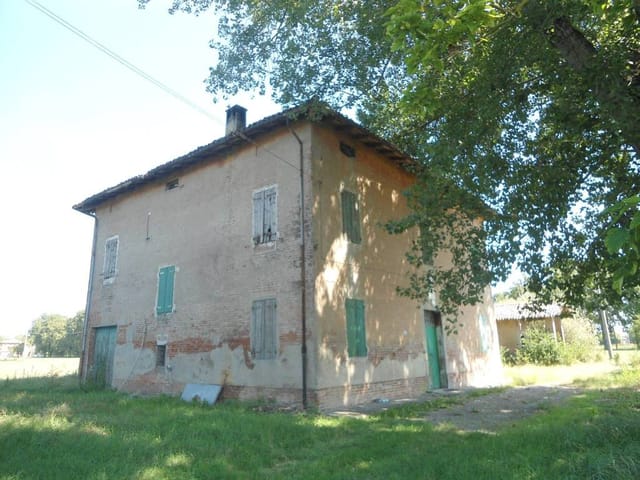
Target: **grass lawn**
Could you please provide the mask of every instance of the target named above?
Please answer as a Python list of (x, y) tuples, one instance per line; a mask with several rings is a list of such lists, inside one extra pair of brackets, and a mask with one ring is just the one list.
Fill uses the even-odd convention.
[(82, 391), (73, 376), (0, 380), (0, 479), (310, 479), (582, 479), (640, 479), (640, 362), (636, 362), (622, 370), (588, 381), (594, 388), (562, 407), (554, 408), (492, 434), (459, 432), (451, 428), (437, 428), (416, 419), (410, 408), (405, 415), (379, 415), (364, 419), (328, 417), (318, 414), (265, 413), (248, 405), (228, 402), (211, 407), (184, 403), (172, 397), (136, 398), (110, 391)]

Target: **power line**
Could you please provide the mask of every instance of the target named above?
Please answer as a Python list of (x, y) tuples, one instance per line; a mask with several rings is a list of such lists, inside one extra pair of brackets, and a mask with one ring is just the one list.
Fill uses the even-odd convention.
[[(221, 125), (225, 123), (218, 117), (213, 115), (168, 86), (145, 72), (104, 45), (79, 29), (35, 0), (23, 0), (59, 24), (84, 40), (116, 61), (136, 74), (140, 76), (183, 103)], [(263, 146), (261, 148), (275, 158), (281, 161), (298, 171), (298, 167), (292, 164), (282, 157)], [(241, 135), (245, 140), (255, 144), (253, 140), (243, 135)]]
[(224, 124), (220, 118), (213, 115), (168, 86), (160, 81), (156, 79), (105, 46), (59, 16), (36, 1), (32, 0), (23, 0), (27, 3), (90, 44), (133, 72), (151, 83), (191, 108), (219, 124)]

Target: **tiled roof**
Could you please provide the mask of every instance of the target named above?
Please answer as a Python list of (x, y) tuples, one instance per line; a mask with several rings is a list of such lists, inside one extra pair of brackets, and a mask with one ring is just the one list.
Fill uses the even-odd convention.
[(503, 304), (495, 304), (494, 307), (496, 316), (496, 320), (517, 320), (540, 319), (554, 317), (559, 317), (563, 311), (563, 307), (557, 304), (541, 305), (536, 305), (521, 303), (505, 303)]
[(405, 169), (415, 161), (396, 147), (323, 103), (312, 100), (301, 105), (270, 116), (252, 124), (241, 130), (227, 135), (180, 157), (154, 168), (146, 173), (129, 179), (92, 196), (73, 206), (75, 210), (90, 214), (100, 205), (124, 193), (135, 190), (143, 186), (172, 176), (183, 169), (221, 158), (240, 145), (247, 145), (247, 139), (254, 140), (265, 134), (280, 128), (286, 128), (291, 124), (301, 119), (324, 123), (373, 149)]

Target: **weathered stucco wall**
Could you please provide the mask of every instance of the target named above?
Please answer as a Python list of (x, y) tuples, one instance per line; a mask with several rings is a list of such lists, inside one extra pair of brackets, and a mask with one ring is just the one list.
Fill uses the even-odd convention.
[[(405, 284), (408, 267), (404, 255), (410, 248), (414, 232), (397, 235), (389, 235), (381, 225), (387, 220), (400, 218), (409, 212), (402, 192), (413, 183), (411, 176), (366, 147), (346, 137), (336, 139), (331, 131), (320, 128), (314, 130), (312, 158), (314, 198), (313, 224), (316, 273), (315, 286), (316, 317), (323, 319), (317, 324), (317, 393), (328, 402), (348, 404), (383, 396), (397, 397), (422, 391), (431, 384), (427, 361), (424, 310), (435, 307), (427, 305), (419, 308), (415, 301), (399, 296), (395, 287)], [(502, 382), (502, 371), (497, 333), (490, 292), (488, 287), (482, 304), (462, 309), (458, 320), (460, 327), (457, 334), (445, 335), (444, 352), (449, 387), (494, 385)], [(367, 356), (350, 358), (348, 354), (345, 301), (348, 297), (363, 300), (365, 309)], [(362, 238), (361, 244), (350, 242), (342, 231), (341, 199), (340, 192), (344, 189), (356, 193), (359, 201)], [(350, 157), (340, 150), (340, 141), (354, 147), (356, 156)], [(438, 262), (450, 262), (446, 254), (439, 257)]]
[[(89, 321), (89, 361), (96, 327), (118, 326), (112, 386), (129, 391), (179, 393), (187, 382), (224, 384), (223, 395), (244, 398), (266, 397), (284, 401), (300, 402), (302, 385), (301, 346), (300, 200), (299, 143), (289, 130), (284, 130), (233, 152), (229, 157), (193, 168), (178, 175), (178, 188), (166, 189), (167, 179), (111, 201), (97, 210), (97, 245)], [(383, 396), (396, 397), (421, 393), (430, 384), (426, 353), (424, 308), (396, 293), (396, 287), (405, 283), (407, 267), (404, 255), (410, 248), (413, 232), (390, 236), (381, 223), (408, 213), (402, 192), (413, 182), (410, 175), (364, 145), (323, 126), (301, 122), (294, 127), (302, 142), (305, 161), (306, 299), (309, 401), (324, 406), (356, 403)], [(445, 355), (449, 386), (494, 384), (500, 361), (496, 328), (488, 290), (485, 304), (464, 309), (458, 335), (445, 336)], [(252, 301), (275, 297), (277, 304), (278, 352), (274, 360), (256, 360), (251, 352), (250, 335)], [(252, 195), (257, 189), (277, 185), (277, 241), (266, 245), (254, 245), (252, 234)], [(348, 354), (345, 300), (349, 298), (364, 301), (367, 356), (350, 358)], [(342, 229), (341, 190), (346, 189), (358, 195), (362, 243), (349, 243)], [(172, 265), (176, 266), (173, 313), (155, 314), (159, 268)], [(113, 281), (102, 281), (106, 239), (118, 235), (117, 273)], [(156, 366), (156, 349), (166, 343), (166, 366)], [(355, 158), (341, 152), (340, 141), (355, 149)]]
[(457, 388), (466, 386), (481, 387), (500, 385), (504, 382), (499, 341), (490, 288), (486, 288), (484, 296), (484, 303), (463, 308), (457, 320), (459, 327), (457, 333), (445, 334), (446, 364), (449, 388)]
[[(385, 221), (402, 217), (407, 211), (402, 192), (413, 182), (409, 175), (375, 152), (347, 137), (337, 139), (328, 129), (316, 128), (313, 140), (313, 240), (316, 266), (315, 295), (316, 316), (320, 319), (317, 326), (317, 386), (320, 396), (331, 397), (324, 400), (343, 404), (361, 401), (372, 397), (405, 395), (412, 389), (424, 389), (426, 372), (422, 313), (415, 302), (396, 295), (396, 287), (403, 283), (406, 269), (404, 254), (410, 248), (411, 234), (389, 235), (382, 226)], [(366, 330), (367, 356), (348, 358), (345, 302), (348, 297), (364, 301)], [(357, 195), (360, 210), (361, 244), (351, 243), (343, 232), (341, 205), (341, 192), (343, 188)], [(341, 141), (355, 149), (355, 157), (349, 157), (339, 149)]]
[[(299, 198), (298, 143), (290, 132), (286, 131), (267, 139), (261, 148), (249, 144), (222, 161), (215, 161), (179, 175), (179, 187), (167, 190), (164, 181), (114, 200), (96, 212), (98, 220), (96, 262), (89, 327), (118, 325), (113, 378), (113, 386), (124, 390), (152, 392), (180, 392), (185, 383), (212, 383), (228, 385), (228, 392), (234, 392), (234, 386), (248, 386), (249, 395), (276, 396), (298, 398), (301, 386), (300, 345), (300, 241)], [(250, 329), (252, 300), (275, 298), (277, 302), (278, 341), (279, 354), (275, 360), (255, 360), (250, 352)], [(252, 236), (252, 191), (272, 185), (277, 185), (278, 237), (274, 244), (254, 246)], [(159, 267), (176, 265), (174, 301), (175, 312), (164, 315), (155, 315)], [(119, 235), (117, 274), (113, 282), (103, 282), (102, 275), (106, 238)], [(156, 367), (156, 345), (163, 342), (167, 345), (167, 367)], [(310, 128), (302, 125), (297, 132), (305, 144), (309, 144)], [(314, 272), (309, 264), (308, 277)]]

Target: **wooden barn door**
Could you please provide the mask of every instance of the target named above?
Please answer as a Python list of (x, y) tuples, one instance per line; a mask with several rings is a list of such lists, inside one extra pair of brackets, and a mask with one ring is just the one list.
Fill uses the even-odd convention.
[(447, 388), (447, 381), (446, 366), (444, 352), (444, 338), (440, 316), (438, 312), (424, 310), (424, 315), (427, 352), (427, 359), (431, 383), (430, 387), (433, 389)]
[(105, 387), (110, 386), (113, 378), (113, 370), (114, 356), (116, 341), (116, 333), (117, 327), (113, 326), (111, 327), (100, 327), (95, 329), (95, 343), (93, 369), (93, 380), (97, 386)]

